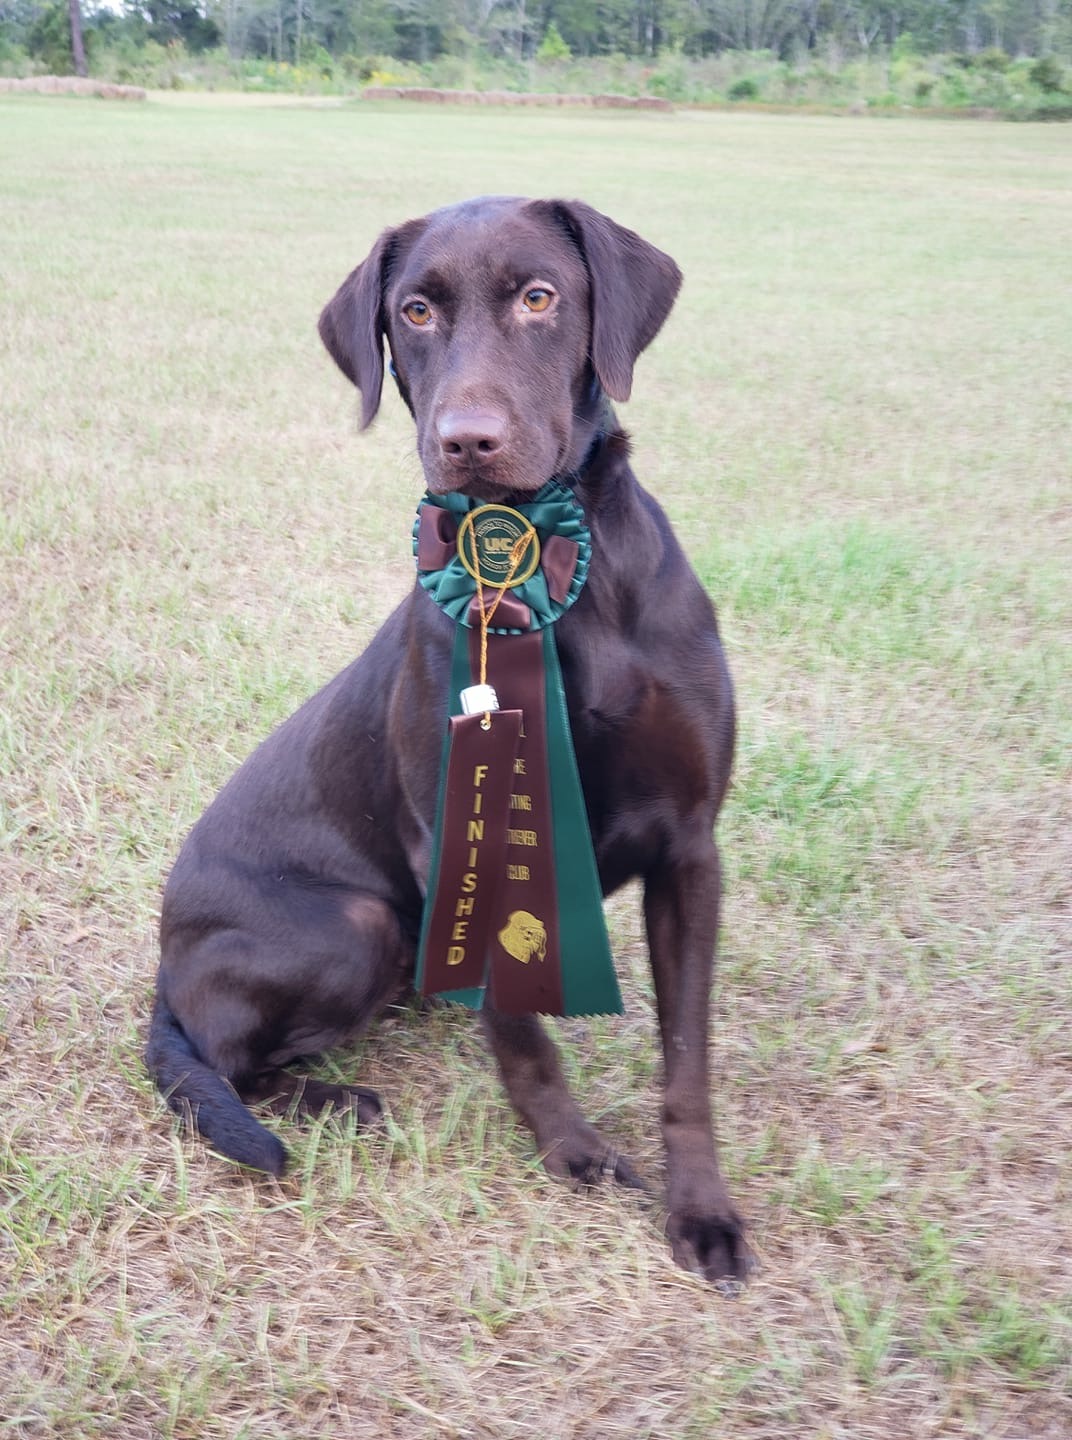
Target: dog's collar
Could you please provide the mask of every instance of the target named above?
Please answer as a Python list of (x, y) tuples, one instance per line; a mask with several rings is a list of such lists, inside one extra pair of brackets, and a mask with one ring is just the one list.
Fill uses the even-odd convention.
[(601, 427), (594, 436), (580, 464), (573, 470), (554, 475), (549, 483), (555, 483), (568, 489), (573, 490), (598, 457), (607, 439), (607, 431)]

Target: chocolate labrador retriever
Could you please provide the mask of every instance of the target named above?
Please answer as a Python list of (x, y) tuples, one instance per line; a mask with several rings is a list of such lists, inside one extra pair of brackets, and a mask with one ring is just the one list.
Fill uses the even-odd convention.
[[(331, 356), (361, 393), (363, 427), (379, 409), (386, 337), (393, 376), (416, 423), (418, 448), (429, 491), (521, 503), (553, 476), (573, 487), (591, 531), (593, 560), (586, 587), (555, 630), (593, 847), (604, 894), (640, 876), (665, 1066), (662, 1124), (668, 1164), (668, 1231), (676, 1261), (713, 1281), (742, 1278), (749, 1263), (740, 1221), (719, 1172), (712, 1130), (708, 1062), (709, 996), (719, 909), (720, 867), (712, 832), (729, 777), (734, 739), (733, 694), (712, 608), (657, 503), (638, 485), (610, 402), (629, 398), (634, 361), (659, 331), (679, 291), (680, 273), (671, 258), (584, 203), (491, 197), (454, 205), (384, 232), (320, 315), (320, 333)], [(161, 921), (162, 956), (147, 1059), (164, 1096), (226, 1157), (277, 1175), (285, 1168), (286, 1149), (240, 1102), (350, 1107), (368, 1121), (381, 1110), (373, 1091), (303, 1079), (282, 1067), (353, 1037), (411, 982), (430, 856), (454, 626), (419, 586), (390, 617), (365, 652), (267, 739), (235, 774), (193, 829), (166, 884)], [(554, 1044), (536, 1016), (507, 1017), (486, 1003), (480, 1016), (509, 1096), (552, 1174), (581, 1184), (607, 1173), (628, 1186), (641, 1184), (630, 1163), (584, 1117), (565, 1084)]]

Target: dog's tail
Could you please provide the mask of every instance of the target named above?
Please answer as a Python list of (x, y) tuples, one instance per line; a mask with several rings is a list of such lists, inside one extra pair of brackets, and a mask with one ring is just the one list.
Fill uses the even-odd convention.
[(222, 1154), (242, 1164), (279, 1176), (288, 1162), (286, 1149), (276, 1136), (256, 1120), (224, 1078), (201, 1060), (183, 1029), (163, 998), (158, 995), (153, 1013), (146, 1053), (146, 1064), (170, 1107), (182, 1116), (190, 1114), (199, 1132)]

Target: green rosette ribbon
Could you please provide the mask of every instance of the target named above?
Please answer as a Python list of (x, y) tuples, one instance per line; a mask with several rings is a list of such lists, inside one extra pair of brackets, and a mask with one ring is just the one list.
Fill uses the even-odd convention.
[[(622, 1006), (603, 914), (601, 891), (575, 756), (553, 626), (582, 593), (593, 550), (582, 506), (568, 487), (550, 480), (527, 502), (514, 506), (487, 505), (459, 493), (423, 497), (412, 533), (420, 585), (456, 624), (449, 702), (450, 727), (443, 751), (432, 859), (418, 954), (418, 990), (480, 1009), (488, 992), (496, 1009), (509, 1014), (538, 1013), (568, 1015), (620, 1013)], [(505, 763), (491, 760), (492, 740), (483, 741), (474, 716), (461, 717), (461, 692), (477, 678), (480, 617), (477, 603), (477, 571), (483, 580), (485, 601), (504, 585), (488, 577), (487, 566), (502, 573), (517, 517), (536, 531), (540, 559), (520, 566), (487, 630), (487, 678), (497, 691), (504, 714), (490, 717), (522, 735)], [(497, 838), (489, 843), (459, 890), (467, 846), (471, 865), (478, 851), (466, 838), (458, 797), (474, 770), (496, 770), (510, 776), (484, 795), (501, 820), (481, 812)], [(455, 985), (453, 965), (473, 983)], [(474, 532), (483, 534), (484, 551), (477, 557)]]
[[(582, 508), (571, 490), (557, 481), (548, 481), (528, 503), (512, 507), (532, 523), (543, 547), (555, 535), (578, 546), (576, 566), (565, 597), (553, 599), (541, 566), (526, 581), (511, 589), (511, 594), (532, 611), (531, 629), (541, 629), (554, 623), (576, 601), (586, 581), (591, 555), (591, 539)], [(476, 580), (456, 552), (442, 568), (418, 571), (418, 581), (443, 611), (459, 625), (470, 626), (468, 611), (476, 592)], [(466, 516), (485, 507), (483, 503), (455, 491), (442, 495), (426, 494), (420, 503), (413, 531), (414, 554), (418, 556), (418, 543), (423, 507), (432, 506), (445, 511), (460, 529)], [(515, 627), (490, 627), (493, 634), (521, 634)]]

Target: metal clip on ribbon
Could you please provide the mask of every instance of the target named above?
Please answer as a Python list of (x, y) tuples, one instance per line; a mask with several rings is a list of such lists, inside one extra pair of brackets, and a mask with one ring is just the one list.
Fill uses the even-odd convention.
[(476, 684), (465, 688), (460, 691), (460, 702), (463, 715), (471, 715), (493, 713), (499, 711), (499, 705), (496, 693), (493, 687), (488, 684)]

